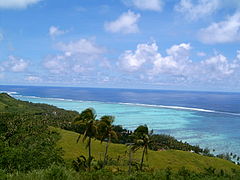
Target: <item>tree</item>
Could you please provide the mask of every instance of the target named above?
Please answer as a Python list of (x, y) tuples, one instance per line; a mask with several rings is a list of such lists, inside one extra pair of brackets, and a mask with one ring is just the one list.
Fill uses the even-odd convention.
[(104, 166), (107, 162), (107, 156), (109, 144), (111, 143), (112, 138), (117, 139), (117, 133), (112, 129), (114, 128), (112, 124), (113, 124), (114, 120), (114, 116), (102, 116), (99, 122), (99, 128), (98, 126), (99, 131), (97, 132), (99, 132), (99, 136), (101, 140), (101, 144), (105, 139), (107, 139), (106, 148), (104, 156), (104, 160), (103, 164)]
[(153, 142), (150, 140), (150, 136), (152, 132), (150, 133), (149, 133), (147, 125), (142, 125), (138, 126), (136, 130), (135, 130), (133, 134), (134, 138), (134, 145), (133, 143), (132, 148), (133, 152), (135, 152), (141, 148), (143, 148), (142, 156), (140, 164), (140, 170), (142, 170), (143, 163), (144, 161), (144, 157), (148, 155), (148, 151), (149, 145)]
[(19, 171), (25, 172), (32, 171), (38, 169), (44, 169), (48, 167), (53, 164), (63, 164), (64, 162), (62, 158), (63, 153), (62, 149), (56, 146), (57, 141), (60, 139), (60, 135), (56, 132), (52, 130), (44, 123), (42, 118), (38, 116), (29, 114), (7, 113), (0, 113), (0, 169), (4, 169), (5, 171), (10, 173), (15, 171)]
[[(97, 122), (96, 118), (97, 116), (95, 111), (93, 108), (89, 108), (81, 112), (81, 114), (75, 119), (74, 124), (81, 126), (83, 129), (83, 135), (82, 140), (84, 143), (87, 138), (88, 138), (87, 145), (86, 143), (86, 148), (88, 148), (88, 169), (90, 172), (91, 166), (92, 157), (91, 152), (91, 140), (96, 137), (97, 133)], [(77, 143), (78, 143), (81, 137), (80, 131), (78, 136)]]

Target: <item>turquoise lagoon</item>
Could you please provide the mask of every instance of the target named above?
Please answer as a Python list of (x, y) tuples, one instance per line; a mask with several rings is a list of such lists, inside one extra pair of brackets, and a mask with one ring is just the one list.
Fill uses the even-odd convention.
[(45, 103), (69, 110), (74, 110), (80, 112), (86, 108), (91, 107), (95, 109), (99, 117), (103, 115), (111, 115), (115, 116), (115, 124), (121, 125), (125, 128), (132, 130), (139, 125), (147, 124), (151, 130), (152, 128), (155, 133), (162, 133), (171, 135), (175, 137), (179, 140), (186, 141), (191, 144), (198, 145), (203, 148), (207, 147), (211, 150), (215, 149), (215, 154), (230, 152), (240, 155), (240, 136), (238, 132), (240, 127), (239, 114), (224, 113), (201, 109), (189, 108), (185, 108), (170, 106), (145, 105), (143, 104), (119, 103), (111, 103), (91, 101), (87, 101), (53, 98), (40, 98), (28, 96), (23, 96), (15, 95), (15, 97), (21, 100), (28, 101), (35, 103)]

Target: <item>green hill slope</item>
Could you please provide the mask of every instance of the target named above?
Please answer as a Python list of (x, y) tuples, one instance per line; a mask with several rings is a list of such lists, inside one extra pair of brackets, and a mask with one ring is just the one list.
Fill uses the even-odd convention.
[(14, 99), (14, 98), (5, 93), (1, 93), (0, 96), (0, 112), (14, 112), (29, 113), (29, 112), (33, 113), (42, 112), (41, 109), (41, 108), (36, 107), (31, 103), (26, 102)]
[(49, 119), (53, 119), (50, 121), (55, 122), (62, 122), (66, 121), (71, 122), (78, 113), (79, 112), (66, 110), (50, 105), (38, 103), (33, 103), (25, 101), (18, 100), (12, 97), (5, 93), (0, 93), (0, 113), (15, 113), (26, 114), (30, 115), (31, 114), (38, 115), (42, 115), (42, 117), (46, 117), (47, 114), (49, 118)]
[[(165, 169), (166, 167), (170, 167), (174, 170), (178, 170), (184, 166), (190, 170), (197, 172), (204, 171), (205, 168), (213, 167), (217, 169), (222, 169), (230, 172), (232, 168), (240, 170), (240, 166), (234, 164), (228, 161), (222, 159), (211, 157), (204, 156), (194, 153), (182, 151), (175, 150), (159, 151), (151, 151), (150, 149), (148, 156), (148, 160), (145, 164), (151, 168), (158, 169)], [(60, 129), (53, 129), (57, 130), (62, 136), (58, 144), (61, 148), (62, 147), (65, 152), (64, 157), (65, 160), (70, 162), (72, 160), (81, 155), (87, 156), (87, 149), (85, 149), (85, 144), (80, 141), (77, 144), (76, 141), (78, 134), (73, 132)], [(127, 167), (128, 155), (126, 146), (121, 144), (111, 144), (109, 148), (109, 157), (116, 161), (118, 160), (120, 164), (126, 164), (121, 168), (126, 169)], [(97, 140), (93, 142), (92, 146), (93, 156), (97, 159), (103, 159), (103, 156), (105, 148), (105, 143), (101, 143)], [(141, 154), (141, 150), (134, 153), (134, 157), (135, 161), (140, 161)]]

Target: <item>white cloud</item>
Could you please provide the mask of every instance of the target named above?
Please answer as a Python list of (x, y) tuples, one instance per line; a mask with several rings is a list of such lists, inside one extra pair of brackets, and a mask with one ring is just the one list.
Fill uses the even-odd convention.
[(37, 76), (36, 76), (29, 76), (24, 79), (31, 82), (39, 82), (43, 80), (39, 77)]
[(190, 52), (192, 48), (189, 44), (184, 43), (173, 46), (166, 50), (167, 55), (163, 56), (159, 53), (157, 43), (153, 43), (151, 44), (139, 44), (135, 51), (128, 50), (123, 53), (119, 58), (118, 64), (121, 68), (135, 77), (142, 78), (157, 82), (160, 78), (168, 80), (167, 79), (171, 82), (177, 81), (200, 82), (208, 82), (219, 81), (222, 79), (227, 78), (225, 79), (232, 78), (240, 69), (240, 56), (238, 51), (236, 60), (231, 61), (221, 54), (218, 54), (209, 58), (206, 58), (200, 61), (193, 61), (190, 57)]
[(154, 64), (152, 72), (154, 74), (165, 73), (177, 75), (182, 75), (186, 73), (187, 73), (188, 68), (191, 63), (190, 59), (189, 58), (189, 52), (191, 48), (190, 44), (181, 43), (183, 44), (175, 45), (174, 45), (170, 48), (166, 50), (168, 55), (169, 56), (161, 57), (163, 56), (158, 56), (153, 63)]
[(137, 24), (140, 17), (140, 14), (136, 14), (133, 12), (129, 10), (129, 11), (122, 14), (117, 20), (110, 22), (106, 22), (105, 25), (105, 30), (114, 33), (125, 33), (123, 34), (135, 33), (139, 32), (138, 24)]
[(158, 57), (160, 55), (157, 53), (158, 49), (157, 45), (154, 43), (151, 44), (141, 44), (137, 45), (137, 49), (134, 52), (130, 50), (125, 51), (120, 57), (120, 61), (119, 64), (124, 70), (132, 72), (135, 71), (139, 70), (142, 66), (142, 65), (146, 63), (150, 63), (154, 61), (154, 59)]
[(90, 54), (88, 55), (95, 54), (101, 54), (105, 52), (105, 49), (95, 44), (93, 41), (85, 39), (80, 39), (80, 40), (68, 43), (58, 43), (57, 46), (58, 49), (67, 53), (66, 55), (77, 54), (77, 53), (82, 54)]
[(141, 10), (148, 10), (157, 11), (161, 11), (163, 7), (163, 1), (161, 0), (124, 0), (124, 3), (128, 5), (133, 6)]
[(236, 56), (237, 60), (240, 60), (240, 50), (237, 50), (237, 58)]
[(239, 65), (233, 62), (231, 63), (226, 57), (221, 54), (218, 54), (218, 55), (211, 57), (201, 62), (201, 68), (202, 74), (208, 75), (204, 78), (207, 79), (214, 79), (219, 80), (225, 77), (227, 77), (233, 74), (238, 66)]
[(218, 43), (224, 43), (231, 42), (240, 41), (240, 12), (236, 13), (232, 16), (228, 17), (225, 21), (223, 21), (216, 23), (211, 24), (209, 27), (205, 28), (200, 30), (199, 35), (200, 40), (205, 43), (211, 44)]
[(65, 60), (66, 62), (66, 57), (64, 56), (59, 55), (55, 56), (49, 56), (45, 59), (44, 66), (52, 73), (59, 73), (67, 71), (66, 63)]
[(16, 9), (25, 8), (30, 5), (35, 4), (41, 1), (42, 0), (0, 0), (0, 8), (7, 9)]
[(187, 0), (182, 0), (175, 6), (175, 10), (181, 13), (183, 13), (188, 20), (195, 20), (208, 16), (212, 14), (218, 9), (220, 5), (220, 1), (218, 0), (198, 0), (197, 3), (192, 3), (197, 1)]
[(49, 35), (52, 37), (54, 37), (65, 34), (66, 32), (67, 31), (61, 30), (57, 27), (55, 26), (51, 26), (49, 29)]
[(134, 52), (129, 50), (124, 52), (120, 57), (119, 65), (125, 70), (131, 72), (137, 71), (139, 70), (141, 71), (146, 70), (148, 74), (153, 75), (166, 72), (166, 73), (177, 74), (183, 73), (184, 69), (184, 68), (189, 61), (189, 50), (191, 49), (190, 44), (187, 44), (183, 43), (179, 45), (175, 45), (168, 49), (167, 48), (167, 52), (168, 56), (164, 57), (158, 52), (158, 47), (156, 43), (151, 43), (153, 44), (139, 44)]
[(62, 42), (57, 44), (57, 49), (61, 51), (61, 55), (52, 55), (47, 57), (44, 62), (44, 66), (52, 73), (59, 74), (67, 74), (78, 73), (76, 74), (82, 73), (86, 73), (91, 72), (97, 67), (104, 64), (105, 62), (104, 57), (103, 59), (102, 55), (105, 51), (105, 48), (99, 46), (94, 43), (93, 41), (85, 39), (80, 39), (80, 40), (72, 42), (66, 43), (62, 43)]
[(4, 69), (10, 71), (15, 72), (22, 72), (26, 70), (29, 64), (26, 60), (19, 58), (17, 58), (13, 56), (9, 56), (8, 58), (9, 59), (3, 62), (3, 66), (6, 68)]

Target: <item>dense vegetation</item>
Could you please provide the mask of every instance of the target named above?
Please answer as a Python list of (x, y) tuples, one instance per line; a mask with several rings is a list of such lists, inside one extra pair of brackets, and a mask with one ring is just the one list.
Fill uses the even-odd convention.
[(17, 170), (26, 172), (31, 170), (38, 169), (46, 168), (53, 163), (63, 163), (62, 154), (62, 150), (56, 146), (56, 142), (60, 137), (58, 133), (49, 130), (47, 125), (36, 116), (30, 116), (14, 114), (2, 113), (0, 115), (1, 119), (0, 124), (0, 169), (3, 169), (8, 172), (12, 172)]
[(235, 172), (234, 170), (232, 174), (227, 174), (222, 171), (217, 172), (212, 168), (206, 169), (206, 171), (201, 173), (197, 173), (189, 170), (184, 167), (175, 172), (170, 169), (172, 168), (167, 168), (163, 170), (145, 172), (137, 171), (130, 174), (126, 172), (112, 172), (107, 170), (103, 170), (88, 172), (77, 172), (71, 169), (65, 167), (53, 165), (47, 169), (43, 170), (34, 171), (27, 173), (23, 173), (7, 174), (3, 172), (5, 171), (0, 171), (0, 179), (13, 180), (103, 180), (160, 180), (216, 180), (238, 180), (240, 176), (239, 172)]
[(27, 114), (25, 115), (30, 116), (34, 115), (39, 117), (39, 121), (45, 121), (45, 124), (57, 127), (63, 128), (67, 128), (78, 114), (78, 112), (74, 111), (70, 111), (58, 108), (54, 106), (45, 104), (27, 102), (15, 99), (7, 94), (5, 93), (1, 93), (0, 96), (0, 112), (14, 113), (17, 114)]
[[(157, 135), (150, 131), (147, 126), (140, 126), (132, 132), (125, 129), (118, 125), (113, 125), (114, 117), (110, 116), (103, 116), (98, 118), (95, 111), (90, 108), (85, 110), (80, 114), (74, 111), (67, 111), (50, 105), (42, 104), (36, 104), (17, 100), (6, 94), (0, 94), (0, 179), (124, 179), (186, 179), (223, 178), (221, 179), (232, 178), (237, 179), (240, 169), (240, 167), (230, 162), (213, 157), (207, 157), (202, 155), (212, 156), (207, 149), (202, 149), (197, 146), (191, 146), (190, 144), (181, 142), (170, 136), (166, 135)], [(220, 158), (225, 158), (225, 155), (219, 155)], [(191, 151), (196, 153), (184, 152), (184, 151)]]

